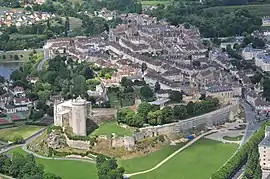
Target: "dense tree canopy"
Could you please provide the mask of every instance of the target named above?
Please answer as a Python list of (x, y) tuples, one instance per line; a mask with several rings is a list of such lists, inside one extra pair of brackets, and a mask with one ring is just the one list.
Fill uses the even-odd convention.
[(259, 29), (262, 23), (260, 18), (254, 14), (248, 11), (243, 9), (239, 9), (233, 12), (224, 11), (216, 10), (207, 10), (207, 5), (195, 4), (188, 5), (180, 3), (173, 6), (173, 5), (165, 7), (163, 6), (158, 6), (158, 8), (151, 11), (150, 14), (159, 18), (160, 19), (164, 18), (170, 20), (168, 21), (175, 25), (187, 22), (198, 27), (203, 37), (216, 37), (220, 36), (224, 37), (229, 36), (241, 35), (245, 32), (250, 33), (255, 30)]
[(6, 174), (16, 178), (29, 179), (56, 179), (61, 179), (61, 177), (57, 177), (56, 175), (47, 173), (44, 172), (44, 167), (36, 162), (34, 156), (30, 154), (29, 154), (25, 156), (21, 154), (17, 153), (13, 153), (12, 158), (12, 159), (9, 158), (5, 155), (0, 155), (0, 173)]
[(159, 106), (150, 104), (151, 103), (144, 102), (139, 105), (136, 114), (132, 109), (128, 108), (123, 108), (118, 110), (117, 115), (117, 121), (120, 123), (124, 123), (131, 126), (137, 127), (141, 127), (144, 125), (142, 124), (158, 125), (175, 122), (176, 121), (183, 120), (189, 117), (196, 115), (200, 115), (211, 111), (216, 109), (218, 106), (218, 100), (214, 98), (214, 99), (208, 97), (203, 100), (200, 101), (202, 102), (197, 102), (195, 103), (191, 102), (186, 105), (175, 105), (172, 109), (172, 107), (167, 106), (162, 109), (161, 110)]

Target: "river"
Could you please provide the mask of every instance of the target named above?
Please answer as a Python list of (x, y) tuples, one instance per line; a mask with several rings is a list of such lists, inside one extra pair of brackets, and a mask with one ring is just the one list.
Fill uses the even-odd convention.
[(6, 77), (4, 78), (8, 79), (10, 78), (10, 74), (15, 70), (19, 68), (20, 64), (20, 62), (10, 62), (4, 63), (0, 62), (0, 75)]

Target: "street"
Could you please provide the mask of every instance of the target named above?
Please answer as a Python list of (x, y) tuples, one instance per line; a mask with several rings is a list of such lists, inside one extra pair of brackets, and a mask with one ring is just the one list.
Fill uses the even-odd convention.
[[(256, 114), (252, 109), (252, 107), (247, 103), (241, 100), (240, 102), (241, 104), (244, 108), (245, 114), (245, 118), (247, 123), (246, 132), (245, 130), (245, 135), (243, 137), (241, 145), (242, 145), (247, 142), (250, 137), (251, 137), (253, 133), (259, 129), (260, 127), (265, 121), (263, 121), (257, 122), (255, 118)], [(240, 170), (236, 173), (232, 179), (238, 179), (242, 177), (240, 176), (244, 173), (245, 169), (245, 165), (243, 165)]]

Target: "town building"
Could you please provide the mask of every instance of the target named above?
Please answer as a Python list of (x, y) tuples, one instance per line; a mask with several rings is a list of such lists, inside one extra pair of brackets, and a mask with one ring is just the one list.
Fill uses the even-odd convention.
[(262, 140), (258, 146), (259, 150), (260, 158), (260, 165), (262, 170), (265, 171), (265, 170), (268, 171), (270, 170), (270, 126), (266, 126), (265, 131), (265, 136), (263, 140)]
[(231, 87), (225, 86), (210, 86), (212, 87), (208, 87), (206, 91), (206, 96), (211, 96), (212, 98), (216, 98), (218, 99), (220, 103), (226, 104), (231, 102), (233, 98), (233, 91)]
[(256, 66), (260, 67), (262, 70), (267, 72), (270, 71), (270, 55), (268, 54), (260, 54), (255, 57), (255, 62)]

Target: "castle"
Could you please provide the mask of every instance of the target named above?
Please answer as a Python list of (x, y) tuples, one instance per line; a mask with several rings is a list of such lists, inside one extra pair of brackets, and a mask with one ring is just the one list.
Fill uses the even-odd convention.
[(60, 126), (64, 128), (67, 127), (71, 127), (73, 131), (74, 135), (82, 136), (86, 136), (86, 121), (88, 114), (90, 110), (89, 105), (86, 101), (79, 96), (78, 98), (67, 101), (59, 102), (59, 101), (54, 103), (54, 125), (56, 126)]

